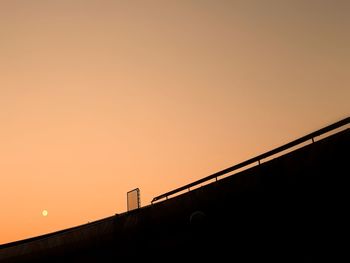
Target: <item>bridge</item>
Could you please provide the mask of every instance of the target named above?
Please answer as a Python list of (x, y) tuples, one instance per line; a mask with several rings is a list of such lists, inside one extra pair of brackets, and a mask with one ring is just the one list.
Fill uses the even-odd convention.
[(348, 188), (345, 179), (349, 175), (350, 131), (350, 117), (340, 121), (258, 156), (208, 176), (202, 179), (155, 197), (150, 205), (80, 226), (0, 246), (0, 262), (115, 262), (130, 261), (161, 262), (200, 262), (204, 260), (242, 262), (314, 262), (328, 258), (332, 262), (340, 254), (343, 240), (341, 236), (348, 224), (346, 220)]

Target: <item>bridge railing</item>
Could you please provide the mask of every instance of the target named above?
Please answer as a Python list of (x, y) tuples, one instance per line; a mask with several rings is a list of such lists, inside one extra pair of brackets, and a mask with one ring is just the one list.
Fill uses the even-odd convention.
[(260, 164), (261, 160), (265, 159), (283, 151), (285, 151), (291, 148), (306, 142), (310, 140), (314, 143), (314, 138), (342, 127), (350, 123), (350, 117), (341, 120), (337, 122), (318, 130), (288, 143), (272, 150), (242, 162), (238, 164), (225, 169), (215, 173), (196, 181), (173, 190), (165, 193), (161, 195), (154, 197), (151, 202), (155, 202), (165, 198), (168, 199), (168, 197), (178, 193), (187, 189), (189, 190), (194, 187), (198, 185), (206, 182), (213, 179), (218, 179), (218, 177), (222, 176), (239, 169), (247, 166), (251, 164), (256, 163)]

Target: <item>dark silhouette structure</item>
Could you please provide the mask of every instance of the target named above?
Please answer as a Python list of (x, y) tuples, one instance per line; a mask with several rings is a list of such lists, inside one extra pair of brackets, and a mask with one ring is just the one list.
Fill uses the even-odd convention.
[[(203, 179), (154, 198), (151, 205), (84, 225), (50, 234), (0, 246), (0, 262), (120, 262), (124, 261), (163, 262), (211, 262), (317, 262), (328, 258), (330, 262), (337, 262), (336, 257), (340, 256), (343, 248), (342, 234), (348, 223), (346, 219), (348, 187), (345, 180), (349, 173), (350, 130), (348, 126), (350, 122), (350, 118), (345, 119), (269, 152), (229, 168)], [(256, 162), (256, 165), (233, 175), (234, 170)], [(273, 159), (274, 155), (286, 150), (290, 151)], [(289, 148), (301, 144), (295, 151)], [(213, 181), (203, 186), (200, 183)], [(228, 176), (219, 180), (222, 175)], [(324, 136), (315, 140), (317, 136)]]

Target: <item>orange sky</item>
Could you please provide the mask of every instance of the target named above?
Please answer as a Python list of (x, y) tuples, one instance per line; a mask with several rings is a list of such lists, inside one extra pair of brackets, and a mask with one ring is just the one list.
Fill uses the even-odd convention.
[[(276, 1), (220, 1), (216, 0), (178, 1), (73, 1), (1, 0), (0, 8), (0, 244), (81, 224), (126, 211), (126, 192), (139, 186), (141, 193), (141, 204), (148, 205), (154, 196), (203, 177), (261, 153), (348, 116), (350, 111), (350, 33), (350, 1)], [(48, 209), (48, 217), (41, 216), (42, 209)]]

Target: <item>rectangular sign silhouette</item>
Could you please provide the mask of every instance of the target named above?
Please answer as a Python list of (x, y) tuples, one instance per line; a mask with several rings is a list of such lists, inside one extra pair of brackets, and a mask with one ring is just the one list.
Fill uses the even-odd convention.
[(139, 188), (137, 188), (128, 192), (127, 193), (127, 210), (129, 211), (140, 208), (140, 192)]

